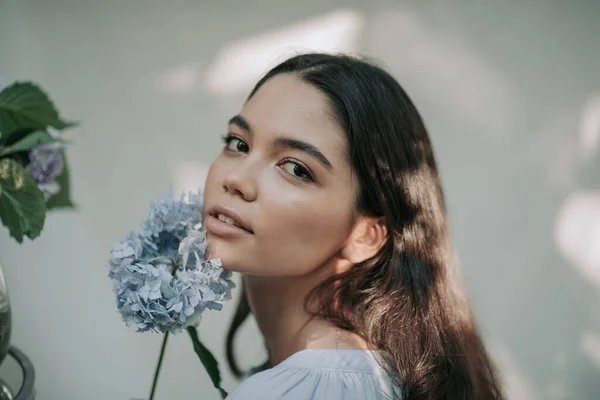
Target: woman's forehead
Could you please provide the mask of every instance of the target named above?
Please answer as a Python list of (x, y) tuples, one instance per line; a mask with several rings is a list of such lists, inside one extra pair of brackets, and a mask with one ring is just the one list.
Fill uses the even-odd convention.
[(248, 101), (239, 114), (246, 120), (256, 134), (269, 135), (284, 135), (294, 138), (309, 141), (323, 151), (346, 154), (346, 136), (334, 117), (327, 97), (313, 86), (301, 80), (295, 74), (281, 74), (266, 81)]

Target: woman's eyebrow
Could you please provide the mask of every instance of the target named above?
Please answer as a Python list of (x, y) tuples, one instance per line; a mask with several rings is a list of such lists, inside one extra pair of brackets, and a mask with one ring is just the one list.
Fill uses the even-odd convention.
[[(282, 136), (278, 136), (275, 141), (275, 146), (282, 148), (299, 150), (314, 158), (326, 167), (328, 169), (332, 171), (333, 167), (331, 163), (316, 146), (300, 140)], [(240, 115), (236, 115), (229, 120), (229, 125), (235, 125), (244, 130), (251, 136), (253, 136), (253, 131), (251, 125), (245, 118)]]
[(240, 128), (246, 131), (251, 137), (253, 134), (252, 128), (249, 123), (245, 118), (240, 115), (236, 115), (230, 119), (228, 123), (230, 125), (236, 125)]
[(286, 148), (298, 150), (306, 153), (314, 158), (325, 166), (329, 170), (333, 169), (331, 162), (326, 158), (318, 148), (311, 144), (303, 141), (283, 136), (276, 137), (275, 144), (276, 146), (282, 148)]

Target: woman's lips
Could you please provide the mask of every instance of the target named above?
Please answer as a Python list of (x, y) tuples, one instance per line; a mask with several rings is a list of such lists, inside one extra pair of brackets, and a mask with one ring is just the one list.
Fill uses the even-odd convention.
[(234, 225), (229, 224), (220, 220), (213, 215), (209, 214), (206, 221), (206, 228), (208, 232), (215, 235), (219, 237), (228, 238), (237, 238), (251, 235), (254, 234), (245, 229)]
[[(219, 205), (214, 206), (209, 210), (208, 214), (213, 217), (220, 220), (221, 222), (226, 223), (223, 219), (230, 219), (226, 222), (233, 222), (234, 224), (250, 233), (253, 233), (253, 231), (249, 225), (241, 215), (237, 213), (237, 211), (229, 207), (222, 204), (217, 204)], [(221, 218), (218, 217), (221, 216)]]

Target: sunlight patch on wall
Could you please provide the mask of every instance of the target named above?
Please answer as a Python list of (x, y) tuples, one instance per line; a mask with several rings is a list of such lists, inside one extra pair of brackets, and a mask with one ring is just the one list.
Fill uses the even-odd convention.
[(579, 143), (580, 153), (583, 159), (587, 160), (594, 156), (597, 151), (600, 144), (600, 94), (589, 99), (584, 106), (581, 118), (580, 126)]
[(590, 283), (600, 288), (600, 192), (581, 192), (574, 193), (566, 200), (558, 214), (555, 224), (555, 241), (560, 252), (573, 268), (585, 279)]
[(160, 80), (160, 86), (166, 93), (185, 94), (193, 93), (199, 85), (200, 77), (200, 68), (198, 64), (192, 62), (175, 66), (166, 71)]
[(587, 356), (594, 364), (600, 371), (600, 335), (587, 331), (582, 334), (580, 342), (580, 348), (583, 354)]
[(337, 10), (337, 11), (274, 30), (261, 33), (251, 37), (238, 40), (223, 47), (217, 54), (206, 73), (204, 81), (205, 88), (211, 93), (222, 95), (233, 95), (241, 93), (247, 93), (251, 88), (270, 67), (292, 55), (311, 51), (328, 53), (341, 52), (358, 53), (358, 42), (364, 23), (364, 19), (361, 14), (350, 10)]

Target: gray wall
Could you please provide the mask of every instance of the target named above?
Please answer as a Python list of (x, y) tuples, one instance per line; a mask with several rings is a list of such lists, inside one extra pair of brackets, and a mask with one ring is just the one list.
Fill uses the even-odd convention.
[[(81, 127), (68, 134), (75, 142), (68, 151), (78, 212), (62, 211), (49, 215), (42, 237), (18, 247), (3, 229), (0, 235), (0, 258), (10, 290), (14, 317), (13, 343), (28, 353), (37, 369), (39, 399), (129, 399), (147, 396), (161, 337), (127, 330), (117, 313), (105, 265), (111, 243), (135, 227), (148, 211), (148, 203), (163, 194), (171, 183), (177, 189), (201, 184), (207, 166), (220, 148), (219, 137), (229, 116), (237, 110), (249, 84), (291, 45), (304, 50), (316, 45), (363, 53), (378, 59), (396, 77), (414, 99), (430, 129), (441, 169), (464, 278), (485, 338), (506, 379), (511, 399), (593, 399), (600, 393), (600, 160), (598, 149), (600, 117), (600, 2), (592, 0), (568, 1), (358, 1), (309, 0), (298, 2), (264, 1), (24, 1), (0, 0), (0, 73), (6, 81), (29, 79), (44, 85), (66, 117), (82, 121)], [(157, 397), (218, 399), (192, 351), (188, 338), (182, 334), (170, 341)], [(224, 367), (223, 335), (233, 309), (233, 302), (220, 313), (207, 313), (199, 333), (221, 362), (225, 387), (231, 391), (238, 384)], [(264, 349), (253, 321), (244, 326), (237, 348), (245, 368), (263, 361)]]

